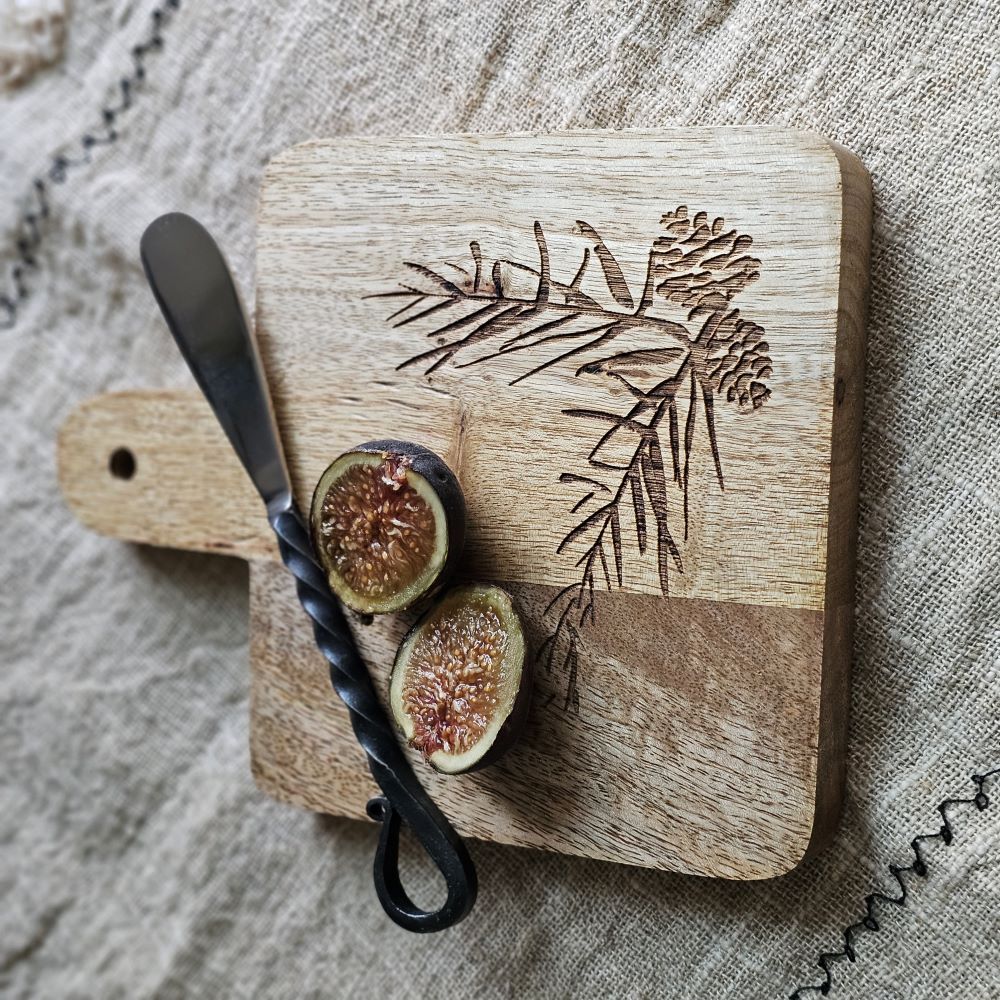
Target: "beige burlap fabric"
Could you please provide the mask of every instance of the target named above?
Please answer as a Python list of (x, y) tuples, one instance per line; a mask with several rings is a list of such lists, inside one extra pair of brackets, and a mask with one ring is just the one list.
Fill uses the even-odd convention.
[[(183, 2), (110, 144), (50, 189), (50, 216), (14, 327), (0, 332), (3, 432), (0, 612), (0, 994), (47, 998), (411, 996), (434, 997), (772, 997), (823, 977), (814, 962), (860, 914), (866, 893), (891, 886), (886, 866), (908, 861), (910, 837), (939, 826), (938, 801), (974, 792), (968, 773), (1000, 763), (1000, 565), (995, 534), (1000, 504), (1000, 238), (1000, 72), (996, 4), (881, 2), (502, 3)], [(254, 205), (262, 168), (272, 154), (309, 135), (774, 123), (817, 130), (858, 152), (874, 176), (875, 216), (848, 808), (834, 847), (786, 878), (766, 884), (725, 884), (476, 843), (482, 895), (472, 918), (440, 937), (412, 937), (388, 924), (371, 895), (373, 830), (368, 824), (318, 818), (271, 802), (255, 791), (247, 767), (246, 569), (240, 562), (136, 548), (90, 535), (72, 520), (55, 491), (54, 434), (75, 403), (100, 390), (186, 381), (142, 279), (136, 252), (141, 228), (160, 211), (181, 207), (202, 218), (225, 244), (248, 294), (254, 286)], [(836, 966), (834, 996), (990, 998), (1000, 993), (1000, 800), (989, 809), (956, 806), (953, 846), (930, 845), (928, 879), (914, 878), (906, 910), (885, 909), (881, 933), (857, 939), (858, 964)], [(64, 59), (0, 99), (0, 261), (12, 261), (20, 202), (53, 153), (91, 128), (151, 22), (149, 0), (93, 0), (73, 4)], [(431, 876), (413, 859), (411, 876), (429, 890)]]

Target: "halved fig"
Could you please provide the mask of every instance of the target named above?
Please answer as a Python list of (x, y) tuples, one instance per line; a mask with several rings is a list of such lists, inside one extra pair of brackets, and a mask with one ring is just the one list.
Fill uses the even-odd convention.
[(379, 614), (403, 610), (436, 590), (454, 569), (463, 547), (465, 526), (465, 501), (457, 478), (439, 456), (420, 445), (394, 440), (381, 440), (364, 443), (337, 458), (322, 474), (313, 496), (310, 519), (313, 541), (332, 590), (347, 606), (363, 614)]
[(390, 684), (390, 703), (395, 721), (412, 747), (417, 748), (434, 768), (444, 773), (460, 773), (485, 766), (500, 757), (515, 741), (527, 717), (531, 688), (531, 666), (527, 659), (522, 623), (508, 593), (498, 587), (478, 584), (458, 587), (448, 591), (408, 634), (397, 652)]

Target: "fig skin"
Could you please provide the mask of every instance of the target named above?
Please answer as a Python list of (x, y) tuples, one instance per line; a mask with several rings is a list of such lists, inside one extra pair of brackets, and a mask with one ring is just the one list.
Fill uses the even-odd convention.
[(393, 718), (404, 739), (408, 738), (399, 716), (406, 713), (397, 705), (392, 693), (393, 683), (398, 671), (403, 670), (409, 657), (411, 640), (415, 640), (423, 628), (435, 615), (443, 603), (462, 593), (472, 597), (484, 593), (501, 595), (510, 606), (501, 617), (508, 629), (511, 618), (518, 629), (522, 648), (522, 655), (517, 690), (509, 712), (487, 750), (469, 766), (459, 770), (442, 769), (431, 757), (423, 756), (428, 764), (439, 773), (448, 775), (473, 773), (493, 764), (509, 751), (521, 736), (529, 716), (534, 684), (534, 661), (529, 651), (523, 622), (509, 593), (494, 584), (461, 584), (446, 592), (420, 618), (407, 633), (399, 646), (391, 672), (389, 701)]
[[(338, 456), (330, 465), (349, 455), (361, 454), (386, 456), (394, 455), (406, 458), (409, 463), (408, 469), (424, 479), (431, 487), (441, 504), (445, 517), (446, 552), (444, 561), (430, 585), (410, 599), (381, 611), (355, 607), (348, 598), (338, 592), (337, 597), (351, 609), (363, 615), (393, 613), (422, 604), (439, 592), (451, 579), (459, 565), (464, 547), (466, 524), (466, 503), (459, 481), (448, 465), (433, 451), (416, 443), (387, 438), (369, 441), (354, 447)], [(326, 498), (319, 493), (327, 470), (323, 471), (314, 491), (310, 506), (310, 529), (314, 546), (319, 555), (322, 551), (315, 515), (316, 506)], [(320, 555), (325, 572), (330, 573)]]

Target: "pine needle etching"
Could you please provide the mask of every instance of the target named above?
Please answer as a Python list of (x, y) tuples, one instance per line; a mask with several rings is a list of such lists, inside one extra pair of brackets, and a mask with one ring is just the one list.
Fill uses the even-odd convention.
[[(661, 231), (650, 247), (642, 289), (636, 297), (611, 249), (595, 228), (581, 219), (574, 230), (583, 243), (581, 260), (563, 281), (555, 276), (543, 224), (534, 222), (537, 264), (485, 257), (479, 241), (470, 242), (470, 260), (433, 267), (406, 260), (407, 276), (396, 289), (371, 296), (399, 305), (386, 319), (397, 329), (426, 320), (434, 346), (415, 354), (397, 367), (420, 369), (426, 377), (447, 364), (461, 369), (523, 354), (527, 364), (509, 381), (512, 386), (558, 365), (575, 365), (574, 376), (594, 376), (624, 390), (630, 405), (622, 412), (609, 408), (568, 408), (564, 415), (596, 425), (597, 440), (586, 457), (586, 473), (564, 472), (559, 480), (578, 495), (568, 512), (575, 520), (557, 547), (557, 554), (574, 558), (579, 577), (556, 594), (543, 613), (552, 626), (538, 656), (548, 671), (558, 668), (565, 674), (565, 708), (579, 709), (580, 638), (585, 625), (596, 623), (595, 592), (623, 586), (627, 545), (623, 536), (623, 514), (639, 555), (655, 555), (660, 591), (668, 594), (671, 572), (684, 572), (682, 548), (688, 536), (691, 456), (700, 425), (710, 448), (719, 490), (726, 488), (716, 426), (716, 403), (728, 404), (741, 414), (753, 413), (769, 399), (772, 364), (763, 328), (730, 306), (732, 299), (760, 276), (760, 260), (748, 253), (754, 240), (701, 211), (692, 216), (683, 205), (661, 217)], [(651, 341), (640, 349), (614, 351), (614, 342), (625, 335)]]

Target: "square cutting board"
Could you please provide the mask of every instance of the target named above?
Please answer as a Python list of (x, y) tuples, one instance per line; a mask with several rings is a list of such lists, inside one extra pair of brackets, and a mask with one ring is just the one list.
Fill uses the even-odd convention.
[[(469, 534), (463, 576), (503, 583), (525, 616), (536, 663), (534, 703), (523, 739), (498, 765), (473, 775), (441, 778), (417, 761), (420, 777), (461, 833), (474, 837), (692, 873), (753, 880), (785, 873), (831, 837), (841, 802), (853, 606), (854, 560), (871, 196), (867, 174), (854, 156), (813, 134), (773, 128), (313, 141), (273, 160), (263, 181), (258, 222), (257, 331), (299, 503), (305, 508), (322, 470), (339, 453), (369, 438), (394, 437), (429, 445), (455, 469), (469, 500)], [(203, 403), (183, 392), (99, 400), (73, 417), (63, 432), (61, 476), (70, 504), (88, 524), (124, 536), (251, 557), (252, 768), (259, 785), (279, 799), (327, 813), (361, 817), (374, 787), (286, 574), (275, 560), (265, 521)], [(412, 617), (355, 622), (355, 634), (383, 692), (395, 650)], [(172, 492), (194, 461), (203, 471), (157, 525), (142, 491)], [(126, 481), (107, 476), (107, 452), (123, 445), (137, 454), (136, 475)], [(202, 442), (196, 459), (175, 440), (174, 426)]]

